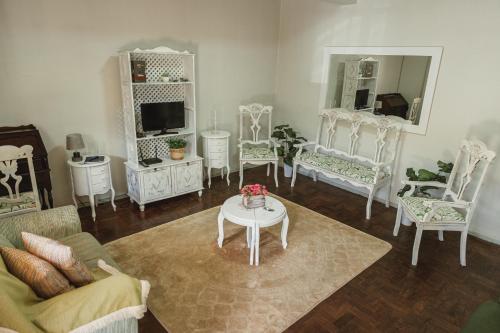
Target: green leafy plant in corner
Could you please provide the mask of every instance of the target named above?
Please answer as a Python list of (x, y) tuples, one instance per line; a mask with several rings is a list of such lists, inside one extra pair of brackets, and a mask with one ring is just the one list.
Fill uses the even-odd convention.
[[(437, 162), (438, 169), (437, 173), (424, 169), (419, 169), (417, 173), (413, 168), (408, 168), (406, 171), (406, 175), (410, 181), (437, 181), (443, 183), (447, 183), (447, 174), (450, 174), (453, 168), (453, 163), (447, 163), (440, 161)], [(437, 187), (431, 186), (417, 186), (414, 193), (415, 196), (419, 196), (430, 197), (430, 194), (426, 191), (433, 189), (437, 189)], [(398, 192), (398, 196), (402, 197), (405, 193), (411, 189), (411, 185), (406, 185)]]
[(167, 143), (170, 149), (178, 149), (185, 148), (187, 144), (187, 141), (183, 139), (179, 138), (172, 138), (167, 140)]
[(274, 126), (274, 130), (271, 136), (277, 140), (282, 146), (277, 149), (279, 157), (283, 157), (284, 163), (290, 166), (294, 165), (293, 164), (293, 159), (297, 153), (298, 149), (295, 145), (302, 143), (307, 141), (307, 139), (301, 136), (297, 136), (297, 132), (287, 124)]

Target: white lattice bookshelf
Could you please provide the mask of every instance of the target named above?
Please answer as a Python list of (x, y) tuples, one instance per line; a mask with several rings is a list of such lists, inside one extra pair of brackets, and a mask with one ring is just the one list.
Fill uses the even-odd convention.
[[(142, 211), (145, 203), (193, 191), (200, 191), (201, 196), (202, 182), (201, 159), (197, 154), (196, 126), (195, 75), (195, 55), (191, 53), (177, 52), (165, 47), (161, 47), (150, 50), (137, 50), (121, 52), (119, 56), (122, 93), (123, 114), (124, 118), (127, 155), (127, 176), (129, 188), (129, 197), (138, 202)], [(141, 104), (146, 103), (178, 102), (183, 100), (185, 109), (185, 128), (179, 129), (177, 134), (159, 134), (159, 132), (148, 132), (144, 133), (141, 121)], [(186, 149), (186, 158), (181, 161), (175, 161), (171, 159), (167, 140), (176, 137), (183, 137), (188, 143)], [(146, 82), (132, 82), (131, 61), (144, 61), (146, 65)], [(140, 165), (139, 160), (158, 156), (163, 162), (147, 167)], [(168, 188), (161, 193), (152, 193), (161, 186), (162, 180)], [(181, 177), (186, 181), (194, 179), (196, 184), (181, 184)], [(162, 77), (167, 72), (171, 82), (162, 82)], [(152, 169), (159, 172), (155, 180), (147, 179), (153, 177)], [(179, 166), (184, 164), (185, 166), (182, 171)], [(141, 136), (136, 135), (141, 132)], [(164, 178), (169, 178), (166, 182)]]

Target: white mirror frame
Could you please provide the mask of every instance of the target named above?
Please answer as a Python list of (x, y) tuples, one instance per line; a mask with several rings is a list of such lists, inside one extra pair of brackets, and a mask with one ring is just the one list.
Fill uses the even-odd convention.
[(426, 87), (425, 88), (419, 123), (418, 125), (410, 124), (404, 124), (403, 130), (410, 133), (425, 135), (426, 133), (435, 89), (443, 50), (443, 47), (325, 47), (323, 59), (323, 71), (321, 84), (320, 101), (320, 110), (325, 108), (328, 85), (330, 60), (331, 55), (384, 55), (407, 56), (427, 56), (431, 57), (431, 61), (428, 74)]

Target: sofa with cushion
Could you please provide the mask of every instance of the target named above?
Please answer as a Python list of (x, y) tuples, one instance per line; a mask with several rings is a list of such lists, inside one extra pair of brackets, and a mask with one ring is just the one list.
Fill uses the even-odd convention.
[(86, 264), (93, 274), (95, 281), (89, 284), (47, 299), (40, 298), (30, 287), (9, 272), (4, 261), (0, 255), (0, 310), (0, 332), (97, 332), (101, 333), (114, 332), (138, 332), (138, 318), (141, 318), (146, 310), (146, 300), (149, 289), (148, 281), (140, 281), (120, 272), (118, 266), (94, 237), (90, 234), (82, 231), (79, 217), (74, 205), (57, 208), (0, 219), (0, 247), (13, 247), (24, 250), (21, 232), (27, 232), (54, 239), (71, 247), (78, 258)]

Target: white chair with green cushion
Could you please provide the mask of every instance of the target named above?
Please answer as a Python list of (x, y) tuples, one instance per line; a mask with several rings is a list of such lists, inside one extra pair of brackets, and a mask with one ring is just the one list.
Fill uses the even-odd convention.
[[(274, 164), (274, 176), (276, 187), (278, 187), (277, 169), (279, 159), (277, 149), (280, 145), (271, 138), (272, 106), (265, 106), (261, 104), (256, 103), (245, 106), (239, 106), (240, 116), (240, 131), (239, 144), (240, 152), (239, 156), (240, 164), (240, 178), (239, 187), (241, 190), (243, 183), (243, 173), (245, 164), (259, 165), (263, 165), (267, 164), (267, 177), (270, 173), (270, 164)], [(268, 135), (261, 135), (260, 131), (264, 128)], [(251, 135), (251, 139), (245, 139), (247, 134)], [(267, 125), (264, 119), (267, 117)]]
[[(461, 266), (466, 266), (466, 244), (469, 227), (476, 204), (479, 192), (489, 166), (497, 154), (489, 150), (483, 142), (476, 140), (464, 140), (461, 145), (447, 184), (434, 181), (428, 182), (402, 180), (403, 185), (410, 185), (411, 189), (404, 196), (399, 198), (397, 215), (393, 233), (397, 237), (402, 218), (404, 213), (409, 220), (415, 224), (417, 229), (413, 248), (412, 265), (417, 265), (418, 255), (423, 230), (433, 230), (438, 231), (439, 239), (443, 241), (443, 231), (456, 231), (461, 232), (460, 253), (460, 262)], [(439, 198), (416, 197), (412, 196), (417, 186), (430, 186), (444, 189), (444, 194)]]
[(48, 299), (39, 298), (29, 286), (8, 272), (0, 255), (0, 331), (5, 328), (19, 332), (68, 332), (131, 333), (138, 332), (138, 320), (146, 310), (146, 300), (149, 289), (149, 284), (113, 270), (103, 265), (106, 271), (98, 267), (98, 260), (102, 259), (114, 268), (119, 269), (117, 265), (93, 236), (87, 233), (81, 232), (81, 225), (75, 206), (67, 206), (58, 208), (4, 218), (0, 219), (0, 247), (13, 247), (24, 249), (20, 232), (24, 231), (55, 239), (72, 247), (76, 255), (91, 269), (96, 281), (87, 285)]

